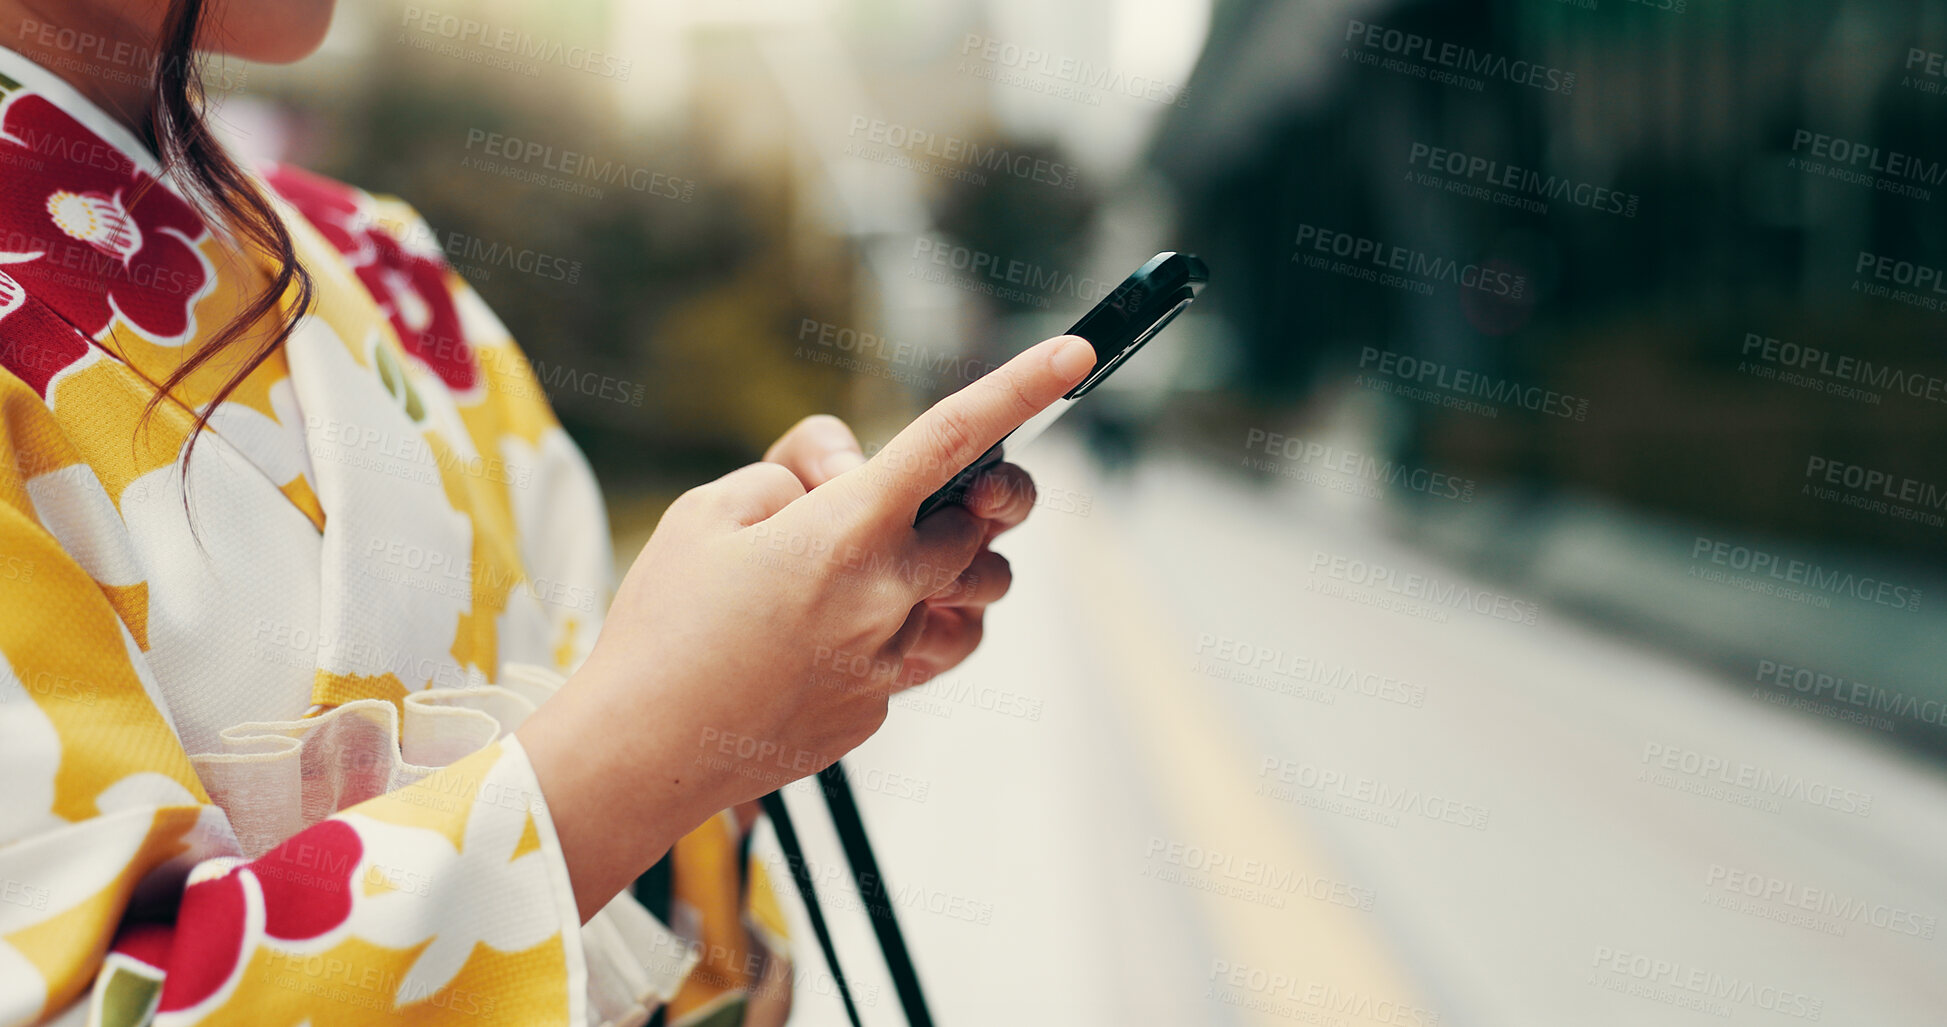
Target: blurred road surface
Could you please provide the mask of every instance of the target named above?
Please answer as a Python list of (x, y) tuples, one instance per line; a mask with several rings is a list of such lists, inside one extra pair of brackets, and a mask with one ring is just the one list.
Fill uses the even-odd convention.
[[(984, 649), (955, 673), (898, 698), (884, 730), (847, 760), (939, 1024), (1309, 1024), (1400, 1027), (1535, 1024), (1940, 1024), (1947, 1015), (1947, 782), (1940, 771), (1864, 735), (1763, 702), (1744, 686), (1612, 639), (1525, 596), (1504, 594), (1386, 540), (1374, 506), (1298, 485), (1262, 490), (1187, 460), (1156, 457), (1119, 484), (1097, 479), (1077, 451), (1051, 437), (1025, 456), (1044, 489), (1065, 490), (1001, 545), (1016, 569), (1012, 594), (992, 611)], [(816, 793), (801, 783), (790, 794), (869, 1025), (902, 1022)], [(845, 1022), (794, 898), (801, 949), (797, 1024)]]

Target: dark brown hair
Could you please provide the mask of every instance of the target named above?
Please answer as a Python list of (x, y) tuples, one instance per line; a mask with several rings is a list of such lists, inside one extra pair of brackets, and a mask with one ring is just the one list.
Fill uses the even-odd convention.
[[(214, 410), (257, 368), (283, 345), (312, 303), (312, 278), (297, 261), (291, 237), (280, 216), (252, 180), (213, 136), (205, 119), (206, 100), (195, 49), (206, 11), (204, 0), (171, 0), (156, 42), (156, 61), (148, 127), (149, 139), (164, 170), (205, 218), (219, 223), (242, 245), (255, 248), (272, 258), (276, 269), (272, 282), (162, 381), (142, 414), (146, 418), (191, 374), (246, 338), (255, 324), (269, 316), (269, 328), (200, 411), (182, 455), (186, 474), (189, 453)], [(288, 307), (280, 302), (287, 293), (294, 294)]]

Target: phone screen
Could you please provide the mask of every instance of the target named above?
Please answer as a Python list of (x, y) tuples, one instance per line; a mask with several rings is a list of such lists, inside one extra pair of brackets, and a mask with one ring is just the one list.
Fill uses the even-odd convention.
[(1065, 332), (1086, 339), (1096, 349), (1096, 367), (1073, 390), (1019, 426), (920, 505), (915, 522), (944, 505), (961, 501), (981, 471), (1004, 459), (1007, 451), (1017, 450), (1041, 434), (1160, 331), (1193, 301), (1209, 277), (1205, 264), (1193, 255), (1164, 251), (1149, 260)]

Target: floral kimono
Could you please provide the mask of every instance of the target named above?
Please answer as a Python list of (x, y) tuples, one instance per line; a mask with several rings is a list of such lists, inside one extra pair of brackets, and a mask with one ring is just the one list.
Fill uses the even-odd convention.
[(0, 1024), (187, 1025), (738, 1023), (787, 977), (779, 912), (731, 811), (689, 835), (659, 868), (658, 918), (627, 892), (582, 926), (547, 806), (513, 729), (589, 651), (610, 597), (608, 532), (594, 479), (499, 320), (440, 258), (435, 236), (409, 208), (286, 166), (259, 172), (316, 284), (315, 305), (285, 344), (216, 409), (184, 465), (193, 418), (235, 366), (226, 354), (151, 409), (158, 383), (268, 283), (271, 271), (200, 220), (133, 136), (61, 80), (14, 52), (0, 54)]

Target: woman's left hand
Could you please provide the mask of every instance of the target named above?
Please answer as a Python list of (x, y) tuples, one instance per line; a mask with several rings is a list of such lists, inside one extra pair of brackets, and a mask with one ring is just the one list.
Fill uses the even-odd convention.
[[(985, 540), (971, 565), (956, 580), (916, 605), (911, 616), (921, 618), (919, 640), (905, 658), (896, 686), (902, 689), (919, 684), (961, 663), (980, 643), (985, 607), (1005, 594), (1012, 580), (1008, 560), (988, 548), (994, 538), (1022, 522), (1033, 508), (1036, 488), (1027, 473), (1015, 465), (1002, 462), (982, 473), (969, 492), (963, 505), (986, 524)], [(769, 448), (762, 459), (788, 468), (809, 491), (865, 461), (860, 445), (851, 429), (837, 417), (822, 414), (806, 417), (791, 428)]]

